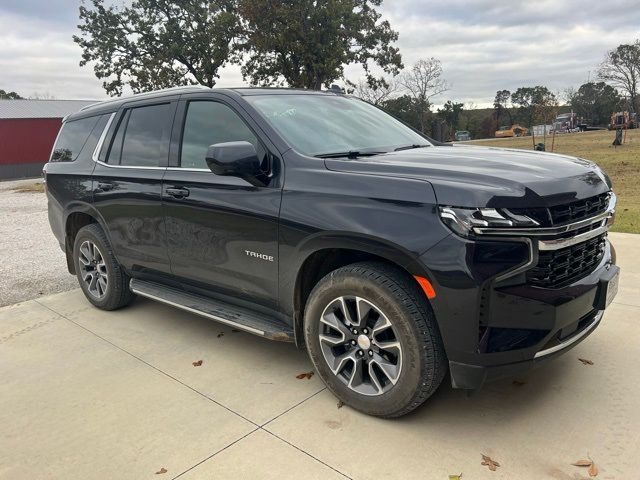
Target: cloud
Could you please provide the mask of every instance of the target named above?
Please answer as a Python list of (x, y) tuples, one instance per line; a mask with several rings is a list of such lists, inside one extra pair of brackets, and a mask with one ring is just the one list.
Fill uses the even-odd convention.
[[(611, 0), (604, 2), (587, 2), (576, 0), (540, 0), (533, 2), (502, 2), (494, 0), (450, 0), (436, 3), (417, 0), (386, 0), (382, 8), (383, 15), (400, 34), (398, 42), (406, 67), (419, 59), (433, 56), (442, 60), (445, 77), (453, 87), (435, 102), (451, 99), (464, 102), (473, 102), (481, 106), (490, 104), (496, 91), (540, 84), (559, 92), (570, 86), (577, 86), (593, 77), (606, 51), (623, 42), (630, 42), (637, 38), (640, 13), (635, 1)], [(3, 73), (0, 88), (14, 90), (24, 95), (48, 93), (58, 98), (106, 98), (101, 85), (90, 67), (78, 67), (81, 51), (70, 38), (76, 31), (78, 0), (3, 0), (0, 11), (0, 69)], [(238, 65), (230, 65), (221, 70), (220, 88), (244, 85)], [(363, 73), (359, 67), (349, 66), (346, 70), (347, 77), (355, 81)]]
[(433, 56), (442, 60), (445, 77), (453, 84), (451, 89), (435, 101), (448, 99), (485, 105), (490, 105), (497, 90), (506, 89), (514, 90), (520, 86), (546, 85), (553, 91), (560, 92), (570, 86), (576, 86), (594, 78), (597, 67), (608, 50), (623, 42), (630, 42), (637, 38), (640, 12), (635, 1), (586, 2), (574, 1), (501, 2), (480, 0), (449, 0), (434, 7), (417, 0), (385, 2), (383, 12), (400, 35), (398, 43), (405, 65), (409, 66), (418, 59)]

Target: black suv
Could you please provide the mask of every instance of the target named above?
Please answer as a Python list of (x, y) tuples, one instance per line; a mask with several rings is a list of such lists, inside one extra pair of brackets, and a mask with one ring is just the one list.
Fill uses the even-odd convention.
[(102, 102), (66, 118), (45, 171), (51, 226), (89, 302), (108, 311), (127, 305), (138, 294), (273, 340), (290, 341), (306, 348), (319, 375), (340, 400), (366, 413), (386, 417), (400, 416), (416, 408), (435, 391), (449, 370), (453, 387), (474, 390), (487, 380), (523, 371), (574, 346), (595, 329), (616, 292), (619, 270), (606, 232), (613, 220), (616, 199), (607, 176), (594, 164), (582, 159), (539, 152), (438, 144), (368, 103), (336, 92), (316, 92), (281, 89), (215, 89), (185, 87)]

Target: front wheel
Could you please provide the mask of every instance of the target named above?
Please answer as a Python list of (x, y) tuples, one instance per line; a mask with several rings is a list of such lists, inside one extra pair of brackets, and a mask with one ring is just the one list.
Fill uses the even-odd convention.
[(423, 403), (439, 386), (446, 372), (447, 361), (433, 313), (422, 292), (413, 278), (405, 272), (383, 263), (363, 262), (340, 268), (325, 276), (311, 292), (305, 311), (305, 340), (310, 357), (318, 373), (328, 387), (342, 402), (368, 414), (384, 417), (397, 417), (408, 413)]

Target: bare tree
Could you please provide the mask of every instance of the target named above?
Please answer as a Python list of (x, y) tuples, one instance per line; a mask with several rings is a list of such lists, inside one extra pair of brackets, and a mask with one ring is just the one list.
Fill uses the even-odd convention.
[(380, 105), (385, 101), (395, 96), (402, 88), (400, 83), (396, 77), (382, 79), (381, 84), (372, 86), (368, 81), (360, 79), (354, 86), (354, 95), (374, 105)]
[(544, 125), (543, 134), (543, 143), (546, 143), (547, 131), (547, 127), (556, 117), (558, 113), (560, 105), (558, 99), (559, 94), (555, 94), (547, 90), (547, 92), (542, 94), (537, 98), (537, 102), (533, 106), (536, 118), (542, 121)]
[(27, 98), (34, 100), (53, 100), (57, 98), (51, 94), (51, 93), (47, 91), (42, 93), (36, 92), (35, 92)]
[(598, 73), (599, 78), (618, 88), (628, 96), (630, 101), (631, 109), (637, 112), (638, 108), (638, 88), (640, 81), (640, 41), (636, 40), (634, 44), (623, 44), (612, 50), (607, 53), (605, 60), (600, 66)]
[(431, 57), (427, 59), (421, 59), (416, 62), (409, 71), (402, 74), (400, 78), (400, 83), (409, 93), (420, 109), (420, 128), (424, 133), (425, 125), (425, 120), (429, 111), (430, 103), (430, 99), (448, 90), (449, 87), (447, 83), (442, 77), (443, 70), (440, 60)]

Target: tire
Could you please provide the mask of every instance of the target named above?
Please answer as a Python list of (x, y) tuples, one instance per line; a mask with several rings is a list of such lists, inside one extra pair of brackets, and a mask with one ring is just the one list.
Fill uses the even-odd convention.
[(123, 307), (131, 303), (135, 296), (129, 289), (130, 278), (118, 263), (106, 235), (99, 225), (91, 224), (81, 228), (74, 239), (73, 258), (76, 274), (81, 288), (87, 299), (95, 306), (104, 310), (115, 310)]
[[(447, 372), (447, 361), (442, 342), (432, 309), (416, 281), (404, 271), (383, 263), (375, 262), (362, 262), (339, 268), (321, 279), (310, 294), (305, 310), (304, 331), (308, 353), (316, 370), (329, 389), (345, 404), (370, 415), (389, 418), (405, 415), (419, 406), (437, 390)], [(356, 317), (365, 318), (356, 325)]]

